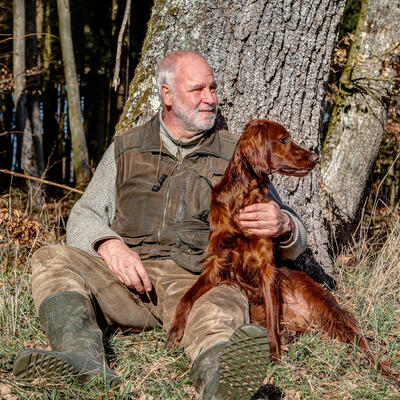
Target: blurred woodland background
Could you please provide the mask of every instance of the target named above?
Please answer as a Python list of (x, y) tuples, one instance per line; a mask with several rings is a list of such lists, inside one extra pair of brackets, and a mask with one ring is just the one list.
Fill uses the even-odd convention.
[[(323, 267), (333, 263), (338, 293), (345, 306), (356, 314), (368, 335), (376, 338), (376, 349), (384, 354), (386, 361), (399, 371), (400, 250), (398, 244), (400, 237), (400, 0), (310, 0), (270, 1), (144, 0), (138, 2), (111, 0), (0, 0), (0, 331), (0, 398), (81, 398), (196, 399), (187, 372), (187, 363), (179, 352), (158, 348), (164, 339), (159, 331), (128, 338), (122, 335), (114, 337), (112, 345), (117, 356), (114, 363), (129, 384), (119, 391), (96, 386), (81, 390), (71, 386), (45, 388), (39, 382), (28, 388), (17, 387), (10, 376), (14, 355), (25, 346), (48, 346), (33, 310), (29, 285), (29, 256), (45, 243), (64, 243), (66, 222), (70, 210), (88, 183), (104, 151), (117, 133), (147, 118), (159, 105), (151, 88), (155, 64), (161, 55), (180, 47), (196, 49), (205, 54), (216, 72), (221, 112), (219, 123), (238, 135), (245, 121), (252, 117), (270, 117), (286, 125), (299, 143), (318, 152), (321, 159), (320, 169), (300, 185), (284, 179), (275, 182), (283, 199), (296, 209), (307, 223), (313, 256)], [(356, 367), (347, 347), (328, 348), (323, 339), (311, 335), (295, 341), (281, 365), (271, 367), (268, 381), (281, 387), (273, 399), (323, 398), (398, 399), (400, 393), (363, 364)], [(276, 58), (266, 62), (260, 49)], [(367, 369), (373, 380), (361, 378)], [(245, 55), (254, 55), (245, 65)], [(306, 204), (297, 204), (303, 196)], [(215, 31), (216, 37), (204, 34)], [(308, 372), (311, 364), (316, 372)], [(253, 97), (253, 103), (244, 101)]]
[[(153, 2), (148, 0), (137, 3), (115, 1), (86, 2), (64, 1), (54, 2), (43, 0), (1, 1), (0, 25), (1, 29), (0, 46), (0, 144), (1, 192), (9, 191), (11, 179), (13, 187), (24, 189), (34, 181), (7, 176), (5, 170), (20, 173), (83, 189), (104, 151), (111, 141), (129, 93), (129, 85), (139, 61)], [(362, 198), (351, 207), (358, 210), (365, 196), (380, 185), (380, 198), (392, 208), (398, 203), (400, 194), (399, 178), (400, 170), (398, 156), (400, 148), (399, 107), (399, 42), (387, 39), (387, 53), (380, 56), (380, 79), (390, 81), (391, 88), (370, 89), (358, 84), (359, 78), (350, 79), (349, 70), (355, 67), (354, 57), (358, 63), (367, 57), (351, 47), (364, 26), (357, 27), (363, 7), (363, 0), (347, 0), (333, 54), (323, 113), (324, 126), (320, 138), (320, 145), (327, 144), (322, 150), (327, 170), (333, 148), (339, 147), (339, 138), (329, 139), (338, 104), (348, 92), (363, 92), (373, 98), (379, 97), (387, 115), (373, 147), (374, 151), (363, 175)], [(54, 187), (41, 185), (41, 195), (51, 196), (59, 193)], [(70, 86), (73, 92), (73, 81), (77, 82), (77, 91), (68, 100), (67, 79), (71, 79)], [(352, 136), (357, 138), (357, 126), (353, 126)], [(360, 215), (351, 210), (351, 221)], [(394, 0), (391, 7), (395, 10), (400, 5)], [(358, 150), (369, 144), (358, 142)], [(78, 99), (78, 107), (74, 106), (73, 96)], [(323, 174), (323, 187), (328, 178)], [(44, 198), (35, 199), (37, 206)], [(72, 21), (63, 25), (59, 21)], [(72, 46), (67, 54), (69, 41)], [(173, 14), (174, 9), (170, 8), (168, 13)]]

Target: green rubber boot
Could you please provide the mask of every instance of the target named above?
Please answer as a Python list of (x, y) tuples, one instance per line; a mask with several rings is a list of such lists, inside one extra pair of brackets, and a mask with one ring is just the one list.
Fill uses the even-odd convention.
[[(265, 330), (257, 325), (248, 324), (240, 327), (233, 333), (228, 342), (219, 343), (211, 347), (199, 355), (194, 362), (192, 368), (192, 376), (195, 387), (200, 390), (200, 395), (199, 400), (247, 400), (251, 399), (261, 386), (266, 375), (266, 370), (269, 359), (269, 348), (268, 341)], [(268, 399), (265, 395), (262, 399)]]
[(53, 379), (61, 376), (71, 381), (77, 379), (83, 383), (94, 377), (99, 376), (110, 385), (118, 385), (121, 381), (120, 377), (106, 365), (102, 332), (96, 322), (91, 302), (84, 296), (75, 292), (64, 291), (47, 297), (40, 306), (39, 312), (40, 322), (48, 337), (52, 351), (36, 349), (27, 349), (17, 355), (14, 364), (13, 373), (18, 381), (29, 382), (37, 378), (46, 378)]

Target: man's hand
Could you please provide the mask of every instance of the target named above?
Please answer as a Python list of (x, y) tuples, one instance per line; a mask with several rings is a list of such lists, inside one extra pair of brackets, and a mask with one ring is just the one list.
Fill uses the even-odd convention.
[(289, 236), (291, 232), (291, 222), (290, 218), (286, 213), (282, 211), (277, 203), (271, 200), (266, 203), (256, 203), (242, 208), (239, 213), (239, 218), (242, 228), (246, 229), (246, 231), (257, 236), (267, 238), (276, 238), (281, 237), (281, 239), (286, 240)]
[(145, 291), (150, 292), (152, 288), (152, 285), (147, 273), (137, 253), (130, 249), (127, 245), (117, 238), (113, 238), (104, 241), (98, 246), (97, 251), (101, 256), (110, 270), (122, 283), (131, 288), (135, 288), (137, 292), (142, 293)]

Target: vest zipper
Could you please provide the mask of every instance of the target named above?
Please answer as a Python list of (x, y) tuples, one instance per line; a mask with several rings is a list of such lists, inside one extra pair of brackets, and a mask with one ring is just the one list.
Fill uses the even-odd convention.
[[(166, 215), (168, 204), (170, 193), (171, 184), (169, 180), (168, 183), (168, 187), (167, 192), (165, 205), (164, 206), (162, 223), (161, 227), (158, 232), (157, 234), (158, 242), (161, 246), (161, 231), (164, 229), (165, 225)], [(182, 158), (177, 165), (178, 166), (174, 169), (177, 170), (180, 168), (180, 167), (183, 161), (183, 158)]]

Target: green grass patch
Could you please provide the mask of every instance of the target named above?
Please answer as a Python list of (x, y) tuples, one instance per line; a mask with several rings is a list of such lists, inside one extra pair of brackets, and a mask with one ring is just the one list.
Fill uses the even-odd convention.
[[(34, 246), (35, 235), (22, 242), (15, 234), (17, 227), (10, 231), (4, 217), (0, 224), (0, 399), (87, 399), (192, 400), (198, 397), (192, 386), (189, 370), (190, 363), (181, 351), (167, 346), (165, 332), (160, 329), (139, 333), (113, 332), (109, 341), (111, 352), (108, 363), (125, 379), (121, 388), (109, 388), (100, 381), (94, 381), (84, 386), (77, 383), (67, 384), (61, 379), (57, 382), (35, 382), (24, 386), (15, 382), (12, 375), (13, 360), (18, 352), (27, 347), (48, 348), (47, 340), (40, 326), (31, 295), (29, 257)], [(272, 363), (267, 367), (265, 383), (275, 389), (271, 399), (363, 399), (396, 400), (400, 398), (400, 393), (394, 385), (380, 375), (356, 346), (344, 344), (316, 332), (310, 332), (296, 337), (285, 336), (283, 340), (282, 360), (280, 364)], [(371, 346), (391, 368), (394, 373), (400, 373), (400, 330), (399, 326), (400, 308), (400, 226), (398, 218), (393, 218), (391, 226), (387, 226), (386, 241), (378, 247), (368, 247), (365, 240), (359, 239), (347, 253), (351, 262), (336, 268), (338, 284), (335, 293), (341, 305), (357, 317), (367, 337), (371, 339)], [(41, 233), (48, 233), (53, 243), (63, 238), (58, 223), (41, 209)], [(32, 226), (35, 216), (23, 210), (18, 217), (19, 223)]]

